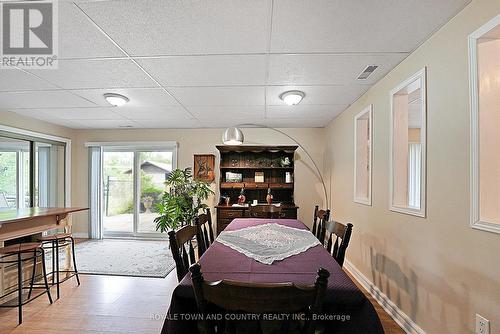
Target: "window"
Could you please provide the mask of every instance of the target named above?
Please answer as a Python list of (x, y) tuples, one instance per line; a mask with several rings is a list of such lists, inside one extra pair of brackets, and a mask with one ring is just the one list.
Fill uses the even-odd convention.
[(22, 208), (30, 206), (30, 142), (28, 141), (9, 138), (10, 137), (0, 136), (0, 209), (9, 208)]
[(66, 177), (68, 173), (67, 164), (69, 158), (66, 154), (70, 141), (66, 139), (3, 126), (0, 127), (0, 209), (4, 208), (53, 207), (69, 205)]
[(86, 143), (90, 148), (90, 159), (91, 219), (90, 234), (92, 238), (100, 239), (104, 236), (165, 236), (158, 233), (154, 222), (156, 207), (165, 188), (164, 183), (169, 174), (176, 166), (176, 143), (167, 142), (163, 143), (132, 144), (122, 143)]
[(390, 150), (391, 154), (390, 165), (390, 210), (418, 216), (425, 217), (425, 201), (426, 195), (425, 191), (426, 129), (426, 82), (425, 68), (392, 90), (390, 95), (391, 103), (391, 129)]
[(368, 205), (372, 205), (372, 196), (371, 192), (372, 188), (371, 182), (372, 176), (372, 104), (354, 117), (354, 146), (355, 150), (354, 155), (354, 202)]
[(500, 15), (469, 36), (471, 108), (471, 227), (492, 232), (500, 233), (500, 159), (497, 151), (500, 146), (500, 90)]

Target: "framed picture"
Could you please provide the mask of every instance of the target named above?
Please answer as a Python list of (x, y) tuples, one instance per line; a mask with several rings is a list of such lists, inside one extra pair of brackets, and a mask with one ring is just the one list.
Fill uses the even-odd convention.
[(200, 155), (194, 154), (194, 179), (203, 181), (210, 182), (214, 181), (215, 177), (214, 169), (215, 165), (215, 155), (209, 154)]

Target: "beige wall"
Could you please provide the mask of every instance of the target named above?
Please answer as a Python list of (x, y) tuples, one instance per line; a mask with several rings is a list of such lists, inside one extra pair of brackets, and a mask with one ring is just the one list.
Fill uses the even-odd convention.
[(7, 126), (31, 131), (72, 139), (74, 134), (74, 130), (64, 127), (41, 121), (33, 118), (25, 117), (15, 113), (0, 110), (0, 125), (4, 125)]
[[(82, 206), (88, 206), (88, 154), (85, 142), (94, 141), (178, 141), (178, 168), (192, 167), (193, 161), (193, 154), (207, 153), (216, 154), (216, 169), (218, 168), (219, 160), (218, 152), (214, 145), (221, 145), (221, 136), (224, 129), (175, 129), (153, 130), (82, 130), (76, 131), (76, 139), (73, 146), (73, 157), (76, 162), (73, 167), (73, 205)], [(306, 224), (310, 224), (314, 205), (324, 203), (324, 197), (322, 187), (312, 164), (303, 151), (299, 148), (296, 153), (295, 182), (295, 202), (299, 207), (299, 219), (303, 220)], [(321, 128), (307, 129), (285, 129), (286, 133), (297, 139), (310, 153), (321, 169), (323, 165), (324, 147), (324, 137), (325, 129)], [(245, 136), (245, 145), (269, 145), (296, 144), (284, 136), (269, 129), (243, 129)], [(74, 221), (74, 232), (84, 233), (88, 232), (88, 215), (80, 214)], [(218, 192), (215, 197), (210, 199), (209, 204), (213, 206), (218, 198)], [(214, 183), (213, 190), (218, 189)], [(218, 183), (218, 174), (216, 178)]]
[[(328, 171), (332, 200), (333, 218), (354, 223), (352, 241), (347, 253), (348, 260), (373, 282), (427, 333), (473, 333), (475, 312), (491, 320), (491, 333), (500, 333), (500, 265), (497, 255), (500, 251), (500, 235), (472, 229), (469, 225), (470, 209), (469, 175), (470, 158), (468, 64), (467, 36), (472, 32), (500, 13), (500, 0), (480, 0), (474, 1), (335, 120), (327, 128), (327, 160), (333, 167)], [(427, 65), (428, 128), (427, 175), (427, 218), (421, 218), (389, 211), (389, 91), (419, 70)], [(373, 104), (374, 144), (373, 167), (373, 207), (353, 203), (353, 116), (370, 104)]]

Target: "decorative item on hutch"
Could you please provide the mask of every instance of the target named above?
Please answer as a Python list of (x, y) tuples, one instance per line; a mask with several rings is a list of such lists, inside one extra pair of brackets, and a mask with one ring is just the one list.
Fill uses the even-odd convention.
[(271, 188), (268, 188), (267, 193), (266, 200), (268, 205), (272, 204), (273, 196), (271, 192)]
[(238, 197), (238, 205), (244, 205), (246, 201), (246, 198), (244, 192), (244, 188), (242, 188), (240, 192), (240, 195)]

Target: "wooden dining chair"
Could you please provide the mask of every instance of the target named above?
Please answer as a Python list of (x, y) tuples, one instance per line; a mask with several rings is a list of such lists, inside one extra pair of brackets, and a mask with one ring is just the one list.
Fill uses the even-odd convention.
[[(343, 266), (346, 250), (349, 244), (350, 239), (352, 232), (353, 224), (349, 223), (345, 225), (339, 222), (331, 221), (326, 223), (326, 231), (328, 239), (328, 242), (326, 247), (328, 251), (341, 267)], [(335, 242), (332, 240), (335, 239)]]
[(198, 228), (203, 241), (204, 246), (204, 250), (208, 249), (209, 246), (213, 243), (214, 239), (212, 220), (210, 210), (211, 209), (207, 208), (204, 214), (199, 214), (195, 219), (195, 224)]
[[(204, 244), (203, 239), (202, 239), (199, 228), (195, 225), (187, 225), (176, 231), (168, 231), (171, 252), (176, 265), (176, 270), (179, 283), (188, 272), (191, 265), (195, 264), (197, 260), (202, 256), (204, 251), (203, 246), (199, 246)], [(196, 243), (192, 244), (195, 239)]]
[(312, 232), (322, 244), (324, 244), (325, 234), (325, 224), (329, 219), (330, 215), (330, 211), (329, 209), (325, 210), (320, 210), (318, 205), (316, 205), (314, 210), (313, 227)]
[(285, 215), (283, 215), (281, 206), (277, 206), (270, 204), (272, 205), (260, 205), (250, 206), (250, 217), (255, 218), (261, 218), (276, 219), (281, 218)]
[[(210, 282), (204, 280), (199, 263), (189, 268), (191, 275), (196, 302), (200, 313), (204, 315), (213, 314), (214, 308), (223, 312), (258, 314), (305, 314), (307, 319), (300, 333), (311, 334), (315, 332), (317, 315), (321, 314), (324, 298), (328, 283), (329, 272), (323, 268), (319, 268), (314, 285), (296, 285), (292, 283), (250, 283), (225, 280)], [(235, 333), (234, 323), (219, 321), (218, 323), (210, 321), (203, 317), (202, 326), (206, 333), (212, 334), (219, 333)], [(289, 327), (292, 321), (286, 321), (280, 324), (280, 333), (289, 333)], [(248, 322), (243, 322), (246, 327)]]

